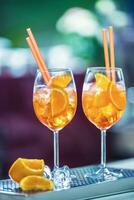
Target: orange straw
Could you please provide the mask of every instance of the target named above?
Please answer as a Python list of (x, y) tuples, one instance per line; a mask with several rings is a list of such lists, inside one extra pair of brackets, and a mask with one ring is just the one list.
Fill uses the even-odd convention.
[(31, 49), (32, 52), (39, 67), (45, 82), (46, 82), (47, 85), (50, 79), (51, 78), (46, 65), (44, 61), (37, 45), (36, 41), (30, 28), (27, 29), (27, 30), (29, 37), (26, 38), (28, 44)]
[(38, 66), (39, 66), (39, 68), (42, 74), (43, 78), (47, 85), (49, 82), (49, 80), (45, 73), (44, 74), (45, 71), (42, 67), (40, 60), (38, 58), (37, 52), (36, 52), (32, 42), (31, 41), (29, 37), (27, 37), (26, 40), (29, 46), (36, 61)]
[(109, 59), (108, 46), (106, 33), (107, 31), (108, 30), (104, 29), (103, 28), (102, 33), (103, 40), (104, 52), (105, 63), (107, 75), (110, 79), (110, 68)]
[(110, 57), (111, 63), (112, 75), (112, 79), (115, 83), (116, 80), (115, 79), (115, 63), (114, 48), (114, 37), (113, 28), (111, 25), (109, 28), (109, 33), (110, 47)]

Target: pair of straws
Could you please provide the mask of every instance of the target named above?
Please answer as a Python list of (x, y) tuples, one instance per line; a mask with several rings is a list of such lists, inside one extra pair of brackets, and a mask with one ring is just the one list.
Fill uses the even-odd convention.
[[(107, 75), (110, 79), (110, 72), (109, 74), (110, 67), (110, 63), (111, 62), (112, 75), (112, 79), (115, 83), (115, 66), (114, 49), (114, 35), (112, 26), (110, 26), (108, 30), (107, 29), (103, 29), (102, 32), (103, 41), (104, 49), (104, 53), (105, 63), (107, 74)], [(40, 52), (37, 44), (33, 34), (30, 28), (28, 28), (27, 31), (29, 37), (26, 38), (26, 40), (31, 50), (36, 61), (44, 79), (44, 80), (48, 86), (50, 79), (51, 78), (46, 65)], [(109, 62), (108, 42), (107, 40), (107, 32), (109, 33), (110, 48), (110, 62)]]
[(45, 62), (46, 61), (44, 61), (39, 49), (33, 34), (30, 28), (28, 28), (27, 31), (29, 37), (26, 38), (26, 40), (30, 48), (35, 59), (40, 70), (44, 80), (46, 82), (47, 86), (50, 80), (50, 78), (51, 78), (46, 65)]
[[(113, 28), (111, 25), (107, 31), (107, 29), (103, 29), (102, 32), (103, 41), (104, 49), (105, 67), (106, 66), (107, 75), (110, 79), (110, 75), (109, 71), (110, 69), (110, 65), (111, 63), (112, 75), (112, 79), (115, 83), (115, 63), (114, 48), (114, 35)], [(109, 36), (110, 48), (110, 62), (109, 59), (108, 43), (107, 37), (107, 32)]]

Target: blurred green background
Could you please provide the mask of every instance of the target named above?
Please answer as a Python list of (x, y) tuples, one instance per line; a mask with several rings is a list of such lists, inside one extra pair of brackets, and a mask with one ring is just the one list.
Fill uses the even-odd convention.
[[(67, 49), (67, 52), (76, 58), (72, 63), (65, 63), (65, 65), (74, 65), (74, 68), (79, 71), (80, 69), (85, 70), (87, 66), (92, 65), (104, 65), (104, 61), (103, 54), (101, 32), (102, 28), (110, 25), (114, 25), (115, 32), (119, 30), (119, 34), (124, 27), (128, 26), (131, 22), (129, 18), (128, 14), (130, 10), (130, 1), (120, 0), (77, 0), (52, 0), (48, 0), (40, 1), (32, 0), (28, 1), (24, 0), (0, 0), (0, 17), (1, 21), (0, 36), (6, 38), (10, 40), (10, 46), (16, 48), (27, 48), (26, 39), (26, 28), (31, 27), (34, 33), (40, 47), (46, 48), (46, 52), (51, 47), (58, 45), (65, 45), (71, 49)], [(48, 59), (48, 64), (53, 65), (53, 63), (49, 62), (49, 57)], [(61, 65), (58, 61), (55, 65)], [(45, 57), (47, 57), (47, 53), (45, 53)], [(117, 57), (117, 65), (118, 63), (118, 55)], [(71, 15), (72, 17), (72, 23), (71, 20)], [(120, 65), (123, 64), (119, 62)]]
[[(96, 0), (55, 0), (43, 0), (45, 1), (39, 0), (28, 0), (30, 1), (24, 0), (1, 0), (0, 3), (0, 15), (1, 23), (0, 34), (1, 36), (9, 38), (12, 42), (14, 47), (26, 47), (25, 37), (26, 33), (26, 31), (25, 31), (27, 27), (31, 27), (36, 34), (38, 39), (41, 41), (44, 41), (44, 45), (51, 45), (60, 42), (61, 40), (60, 34), (56, 31), (56, 26), (55, 26), (57, 21), (63, 14), (66, 10), (72, 7), (79, 7), (87, 9), (93, 12), (96, 17), (99, 18), (99, 15), (95, 9)], [(127, 12), (128, 9), (128, 0), (126, 5), (126, 0), (115, 0), (114, 3), (116, 4), (117, 8)], [(103, 19), (103, 24), (105, 24), (105, 19)], [(107, 2), (107, 0), (104, 1)]]

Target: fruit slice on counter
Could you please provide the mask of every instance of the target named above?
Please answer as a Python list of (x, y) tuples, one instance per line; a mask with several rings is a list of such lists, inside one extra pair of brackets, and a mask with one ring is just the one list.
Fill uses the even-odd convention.
[(27, 176), (32, 175), (43, 176), (44, 170), (44, 160), (42, 159), (32, 159), (18, 158), (12, 165), (9, 170), (9, 174), (10, 178), (19, 183), (22, 179), (23, 178)]
[(37, 176), (33, 175), (32, 176), (28, 176), (23, 178), (20, 182), (20, 186), (23, 191), (46, 191), (53, 190), (53, 188), (54, 186), (52, 181), (48, 179), (41, 176)]

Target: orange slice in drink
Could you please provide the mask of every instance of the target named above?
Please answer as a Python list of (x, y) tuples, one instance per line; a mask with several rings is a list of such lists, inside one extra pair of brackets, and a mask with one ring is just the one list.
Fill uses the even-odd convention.
[(69, 102), (68, 101), (68, 96), (64, 89), (63, 89), (59, 87), (53, 87), (51, 90), (51, 108), (52, 116), (54, 117), (58, 115), (62, 114), (62, 112), (64, 112), (68, 106)]
[(107, 90), (110, 83), (111, 82), (109, 78), (106, 76), (100, 73), (96, 73), (95, 76), (96, 81), (96, 85), (104, 90)]
[(50, 81), (51, 82), (51, 86), (57, 86), (62, 88), (66, 88), (71, 81), (72, 79), (70, 75), (69, 74), (65, 74), (63, 75), (53, 76)]
[(23, 178), (30, 175), (34, 175), (43, 176), (44, 170), (44, 160), (42, 159), (30, 159), (18, 158), (12, 165), (9, 170), (9, 176), (15, 181), (19, 183), (21, 180)]
[(109, 89), (109, 93), (110, 99), (113, 105), (119, 110), (124, 110), (126, 105), (126, 99), (125, 90), (124, 92), (121, 88), (120, 90), (115, 83), (111, 82)]
[(93, 106), (100, 108), (101, 107), (106, 106), (109, 102), (109, 96), (107, 91), (101, 91), (100, 93), (96, 93), (93, 97), (94, 102), (93, 100)]
[(52, 181), (46, 178), (39, 176), (31, 175), (33, 176), (28, 176), (23, 178), (20, 182), (20, 186), (23, 191), (45, 191), (52, 190), (54, 186)]

